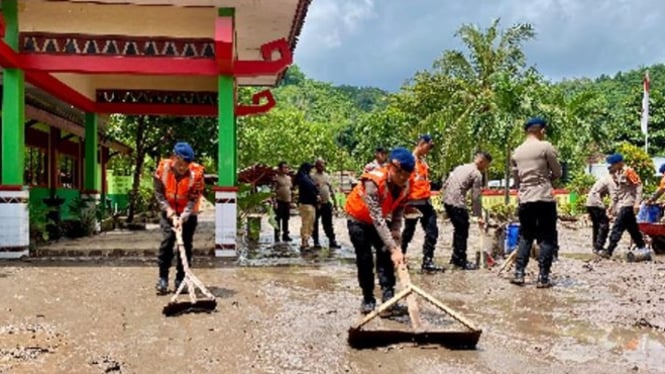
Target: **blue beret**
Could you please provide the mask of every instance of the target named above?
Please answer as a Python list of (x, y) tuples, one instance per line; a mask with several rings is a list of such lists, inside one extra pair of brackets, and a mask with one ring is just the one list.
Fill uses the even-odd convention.
[(432, 137), (428, 134), (421, 134), (419, 138), (419, 142), (421, 141), (428, 142), (426, 143), (432, 142)]
[(606, 162), (611, 165), (624, 161), (623, 155), (620, 154), (620, 153), (616, 153), (611, 155), (606, 158)]
[(180, 142), (175, 144), (173, 151), (176, 156), (181, 158), (185, 161), (188, 162), (192, 162), (195, 156), (194, 152), (192, 148), (188, 143), (184, 142)]
[(537, 125), (545, 127), (547, 126), (547, 123), (543, 118), (539, 117), (532, 117), (534, 118), (530, 118), (524, 125), (524, 129), (526, 130), (530, 127), (536, 125)]
[(665, 173), (665, 163), (661, 165), (659, 169), (660, 174), (661, 173)]
[(415, 167), (415, 158), (412, 153), (412, 152), (402, 147), (398, 147), (393, 149), (390, 155), (390, 159), (398, 162), (401, 169), (408, 172), (412, 172)]

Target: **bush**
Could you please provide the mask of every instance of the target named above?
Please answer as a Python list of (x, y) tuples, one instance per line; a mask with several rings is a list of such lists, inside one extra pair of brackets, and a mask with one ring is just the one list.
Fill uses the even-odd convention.
[(517, 207), (512, 204), (496, 204), (489, 207), (488, 210), (491, 219), (495, 220), (499, 224), (516, 221), (518, 219), (517, 214)]
[(61, 223), (61, 228), (65, 236), (69, 238), (78, 238), (90, 235), (90, 230), (86, 227), (85, 227), (81, 220), (66, 220)]
[(572, 178), (566, 187), (571, 193), (574, 192), (579, 196), (578, 201), (585, 195), (586, 195), (595, 182), (596, 180), (593, 176), (582, 171), (574, 174)]
[(617, 146), (617, 152), (623, 154), (626, 165), (633, 168), (635, 170), (642, 180), (643, 185), (648, 188), (654, 188), (652, 187), (656, 182), (656, 172), (654, 168), (653, 162), (646, 152), (641, 148), (625, 142)]
[(42, 243), (49, 240), (49, 233), (46, 226), (50, 223), (47, 217), (48, 209), (45, 205), (39, 202), (30, 201), (28, 205), (29, 213), (29, 234), (31, 239), (37, 243)]

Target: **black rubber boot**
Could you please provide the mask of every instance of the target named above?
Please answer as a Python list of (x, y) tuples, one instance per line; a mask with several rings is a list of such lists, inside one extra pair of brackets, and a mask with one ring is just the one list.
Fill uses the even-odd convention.
[[(379, 314), (381, 318), (388, 318), (394, 316), (399, 316), (407, 314), (408, 312), (407, 308), (403, 305), (398, 302), (389, 308), (385, 310)], [(394, 297), (394, 289), (390, 288), (388, 289), (384, 289), (382, 293), (382, 304), (388, 301)]]
[(546, 272), (541, 271), (538, 277), (538, 280), (536, 286), (538, 288), (549, 288), (553, 286), (549, 278), (549, 274)]
[(376, 301), (374, 297), (368, 298), (364, 297), (361, 304), (360, 310), (362, 314), (367, 314), (371, 312), (375, 309), (376, 305)]
[(517, 285), (523, 285), (525, 282), (525, 274), (523, 269), (516, 269), (515, 272), (513, 279), (510, 280), (511, 283)]
[(455, 262), (451, 262), (452, 265), (456, 268), (460, 270), (477, 270), (478, 268), (475, 264), (467, 261), (457, 261)]
[(421, 271), (427, 273), (431, 273), (435, 272), (442, 271), (442, 268), (437, 267), (433, 262), (432, 258), (428, 257), (424, 257), (422, 262)]
[(612, 256), (612, 254), (606, 250), (598, 250), (596, 254), (601, 257), (606, 259), (610, 259)]
[(282, 237), (282, 241), (287, 242), (292, 242), (293, 240), (290, 236), (286, 235), (283, 235)]
[(329, 244), (329, 248), (332, 249), (339, 249), (342, 247), (335, 241), (331, 241)]
[(280, 241), (279, 232), (280, 231), (276, 230), (274, 232), (274, 242), (276, 243)]
[(168, 279), (166, 278), (159, 278), (159, 279), (155, 287), (156, 291), (158, 295), (165, 295), (168, 291)]

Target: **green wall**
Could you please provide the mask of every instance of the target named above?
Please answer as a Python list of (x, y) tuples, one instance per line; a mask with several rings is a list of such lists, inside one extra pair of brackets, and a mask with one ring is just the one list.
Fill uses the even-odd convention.
[[(77, 219), (78, 217), (70, 211), (70, 206), (75, 199), (79, 198), (80, 194), (80, 191), (76, 189), (70, 189), (58, 188), (55, 195), (66, 200), (60, 207), (61, 216), (61, 220)], [(43, 187), (34, 187), (30, 189), (30, 204), (37, 204), (46, 208), (46, 206), (43, 202), (43, 199), (49, 197), (51, 189)]]

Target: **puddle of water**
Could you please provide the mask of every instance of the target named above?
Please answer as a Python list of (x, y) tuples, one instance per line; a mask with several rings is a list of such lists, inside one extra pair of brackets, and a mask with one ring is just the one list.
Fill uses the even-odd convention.
[(629, 340), (624, 341), (621, 348), (622, 353), (622, 357), (626, 360), (639, 366), (645, 366), (651, 369), (665, 369), (665, 342), (662, 335), (658, 337), (654, 334), (644, 334), (635, 336)]
[(593, 260), (598, 258), (597, 256), (591, 253), (560, 253), (559, 256), (561, 257), (573, 259), (583, 261), (588, 261)]
[(299, 246), (300, 240), (298, 236), (293, 236), (293, 242), (279, 242), (275, 243), (271, 235), (262, 235), (257, 243), (242, 243), (239, 250), (239, 265), (259, 267), (264, 266), (286, 266), (297, 265), (302, 266), (326, 263), (337, 263), (342, 262), (347, 263), (355, 261), (355, 254), (352, 248), (347, 246), (337, 249), (331, 249), (326, 247), (316, 248), (311, 248), (305, 251), (301, 251)]

